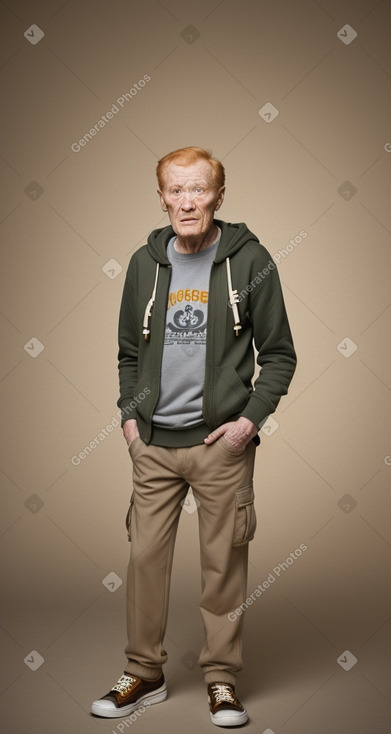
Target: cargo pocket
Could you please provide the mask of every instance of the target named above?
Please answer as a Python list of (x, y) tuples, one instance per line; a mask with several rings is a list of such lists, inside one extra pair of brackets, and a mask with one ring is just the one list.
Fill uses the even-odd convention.
[(131, 519), (134, 500), (134, 490), (130, 498), (130, 502), (125, 521), (128, 539), (129, 543), (131, 540)]
[(254, 501), (254, 494), (253, 485), (251, 484), (235, 490), (235, 513), (233, 539), (232, 545), (235, 547), (243, 545), (250, 541), (254, 536), (257, 523)]

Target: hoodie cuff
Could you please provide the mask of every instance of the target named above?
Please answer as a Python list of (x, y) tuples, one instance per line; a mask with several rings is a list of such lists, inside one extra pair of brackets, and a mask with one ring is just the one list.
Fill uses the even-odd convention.
[(245, 417), (252, 421), (259, 431), (260, 429), (266, 421), (270, 414), (270, 409), (268, 410), (267, 406), (262, 404), (258, 400), (254, 401), (250, 399), (250, 400), (245, 408), (241, 413), (241, 416)]
[[(134, 399), (128, 401), (121, 404), (117, 404), (121, 411), (121, 429), (125, 422), (130, 419), (136, 419), (136, 408)], [(133, 407), (132, 405), (133, 402)]]

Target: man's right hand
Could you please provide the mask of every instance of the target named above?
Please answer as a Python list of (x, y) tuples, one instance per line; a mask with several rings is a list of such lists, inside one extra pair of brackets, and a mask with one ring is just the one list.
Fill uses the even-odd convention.
[(129, 419), (124, 423), (123, 428), (123, 434), (127, 443), (128, 448), (132, 442), (139, 434), (137, 423), (136, 419)]

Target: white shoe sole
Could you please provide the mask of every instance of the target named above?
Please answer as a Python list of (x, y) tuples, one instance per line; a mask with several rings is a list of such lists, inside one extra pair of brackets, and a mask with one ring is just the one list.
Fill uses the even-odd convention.
[(210, 711), (210, 716), (212, 723), (218, 726), (238, 726), (242, 725), (248, 721), (248, 715), (246, 710), (240, 713), (234, 713), (227, 709), (226, 712), (221, 711), (218, 715), (213, 715)]
[(104, 701), (99, 700), (95, 701), (91, 704), (91, 712), (98, 716), (106, 718), (122, 718), (130, 714), (142, 706), (148, 707), (150, 705), (162, 702), (167, 698), (167, 688), (165, 682), (161, 687), (149, 693), (146, 693), (135, 702), (126, 706), (118, 708), (112, 702), (112, 708), (106, 705)]

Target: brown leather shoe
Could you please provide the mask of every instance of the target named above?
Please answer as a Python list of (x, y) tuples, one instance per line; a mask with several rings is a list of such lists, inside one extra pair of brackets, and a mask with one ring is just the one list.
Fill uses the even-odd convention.
[(91, 706), (91, 712), (98, 716), (111, 718), (127, 716), (136, 709), (164, 701), (167, 696), (167, 690), (163, 672), (158, 680), (147, 680), (125, 672), (109, 692), (100, 699), (93, 702)]
[(211, 721), (218, 726), (238, 726), (243, 724), (248, 720), (248, 716), (247, 712), (235, 694), (235, 687), (230, 684), (222, 682), (214, 682), (208, 684), (208, 700), (209, 704)]

